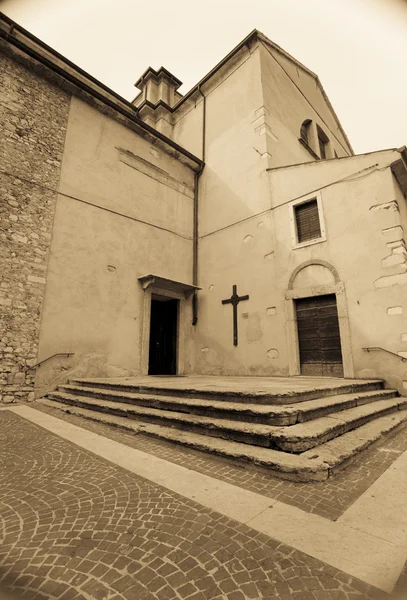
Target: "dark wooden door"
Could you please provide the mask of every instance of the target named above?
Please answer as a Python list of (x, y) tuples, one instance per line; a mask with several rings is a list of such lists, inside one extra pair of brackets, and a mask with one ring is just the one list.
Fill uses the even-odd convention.
[(178, 313), (178, 301), (172, 299), (166, 300), (156, 299), (152, 298), (151, 307), (150, 341), (149, 352), (149, 375), (172, 375), (176, 374), (177, 362), (177, 335)]
[(296, 310), (301, 371), (301, 375), (343, 377), (343, 366), (336, 298), (334, 294), (296, 300)]

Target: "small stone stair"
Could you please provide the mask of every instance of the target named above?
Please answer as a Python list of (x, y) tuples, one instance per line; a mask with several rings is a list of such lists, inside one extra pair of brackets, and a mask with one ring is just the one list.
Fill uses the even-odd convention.
[(174, 389), (152, 383), (148, 386), (99, 380), (74, 380), (68, 385), (61, 386), (39, 402), (83, 417), (121, 427), (198, 449), (267, 466), (283, 477), (296, 480), (324, 480), (340, 465), (352, 459), (355, 454), (407, 419), (407, 398), (398, 397), (397, 391), (384, 389), (381, 381), (346, 383), (322, 389), (301, 391), (274, 395), (269, 392), (225, 391), (206, 389)]

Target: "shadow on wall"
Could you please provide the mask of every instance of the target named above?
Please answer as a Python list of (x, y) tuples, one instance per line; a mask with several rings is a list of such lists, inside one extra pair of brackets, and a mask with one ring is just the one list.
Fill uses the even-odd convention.
[(69, 357), (55, 356), (38, 367), (35, 378), (35, 398), (39, 398), (54, 390), (60, 385), (66, 384), (71, 379), (85, 377), (120, 377), (133, 376), (138, 374), (136, 370), (128, 370), (109, 364), (105, 355), (94, 353), (84, 354), (74, 354)]

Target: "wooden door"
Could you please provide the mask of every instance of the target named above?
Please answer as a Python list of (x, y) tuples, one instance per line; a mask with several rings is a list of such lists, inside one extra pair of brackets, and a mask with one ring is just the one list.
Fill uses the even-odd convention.
[(177, 342), (178, 308), (178, 301), (161, 297), (153, 298), (151, 303), (150, 341), (149, 350), (149, 375), (175, 375), (177, 368)]
[(343, 366), (336, 298), (335, 293), (330, 295), (318, 296), (296, 300), (296, 307), (301, 375), (320, 376), (343, 377)]

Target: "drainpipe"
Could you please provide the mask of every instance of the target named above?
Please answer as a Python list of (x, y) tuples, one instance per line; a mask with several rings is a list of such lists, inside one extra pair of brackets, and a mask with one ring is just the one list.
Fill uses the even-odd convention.
[[(194, 203), (193, 212), (194, 216), (193, 229), (193, 285), (198, 286), (198, 219), (199, 197), (199, 179), (203, 171), (205, 163), (206, 141), (206, 96), (203, 94), (200, 86), (197, 87), (203, 99), (202, 141), (202, 165), (198, 172), (195, 173), (194, 180)], [(192, 298), (192, 306), (193, 314), (192, 325), (196, 326), (198, 319), (198, 292), (195, 292)]]

